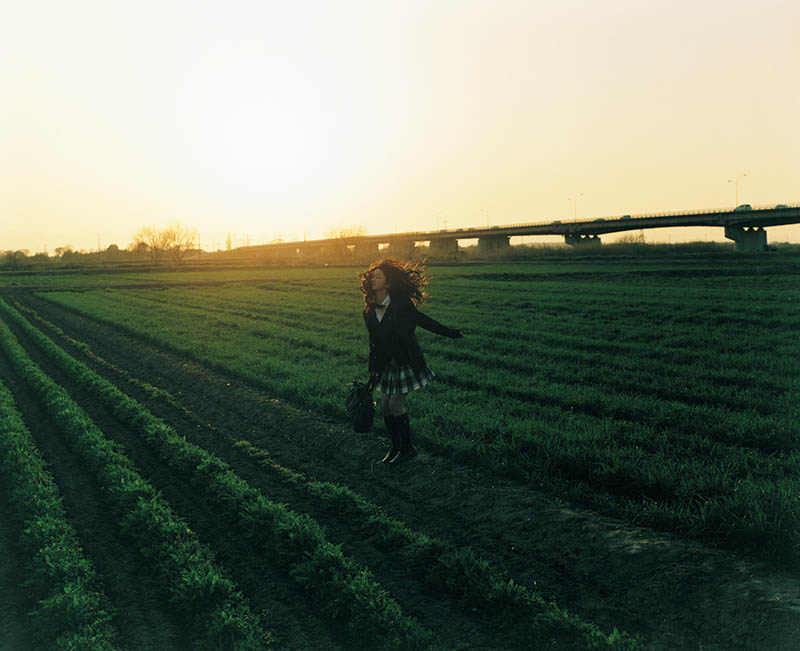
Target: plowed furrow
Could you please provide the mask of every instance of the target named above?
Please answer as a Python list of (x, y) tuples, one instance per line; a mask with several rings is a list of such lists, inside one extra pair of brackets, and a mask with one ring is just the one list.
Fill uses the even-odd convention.
[(133, 543), (120, 533), (113, 520), (108, 517), (108, 509), (100, 489), (88, 474), (81, 460), (64, 441), (58, 427), (14, 375), (4, 355), (0, 351), (0, 374), (14, 397), (17, 406), (49, 466), (61, 493), (65, 508), (82, 544), (85, 553), (95, 567), (105, 592), (115, 609), (114, 624), (126, 649), (188, 649), (186, 624), (171, 614), (173, 610), (163, 595), (158, 575), (147, 566)]
[[(798, 584), (794, 579), (764, 566), (659, 532), (639, 529), (536, 492), (533, 487), (507, 481), (426, 453), (394, 474), (373, 463), (385, 448), (378, 432), (363, 436), (263, 395), (253, 388), (190, 361), (36, 298), (29, 298), (29, 304), (72, 336), (88, 343), (96, 354), (123, 368), (126, 373), (171, 392), (196, 417), (266, 449), (277, 462), (320, 479), (348, 485), (416, 529), (449, 541), (468, 544), (520, 582), (540, 588), (543, 594), (608, 631), (615, 626), (646, 636), (656, 649), (692, 648), (725, 649), (792, 649), (799, 621), (796, 613), (786, 606)], [(180, 414), (166, 405), (152, 401), (148, 405), (158, 415), (183, 427)], [(229, 457), (239, 472), (246, 472), (246, 462)], [(108, 369), (93, 365), (98, 372), (114, 376)]]

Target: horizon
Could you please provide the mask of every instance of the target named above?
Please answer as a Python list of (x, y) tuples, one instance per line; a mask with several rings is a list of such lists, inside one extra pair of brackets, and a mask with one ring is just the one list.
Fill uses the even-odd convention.
[[(228, 232), (236, 244), (319, 239), (335, 229), (356, 227), (369, 234), (602, 217), (735, 206), (796, 203), (800, 173), (800, 82), (792, 67), (799, 57), (800, 8), (778, 0), (747, 7), (717, 1), (656, 3), (571, 1), (554, 5), (517, 0), (427, 3), (346, 1), (334, 5), (308, 0), (291, 5), (171, 1), (122, 6), (88, 0), (62, 5), (40, 0), (9, 7), (0, 30), (4, 50), (0, 71), (7, 92), (0, 129), (0, 249), (49, 253), (68, 245), (77, 251), (129, 246), (138, 228), (179, 222), (198, 230), (203, 250), (223, 249)], [(720, 228), (693, 227), (652, 231), (646, 242), (728, 241)], [(800, 225), (767, 228), (768, 242), (800, 242)], [(539, 236), (524, 243), (556, 241), (558, 236)]]

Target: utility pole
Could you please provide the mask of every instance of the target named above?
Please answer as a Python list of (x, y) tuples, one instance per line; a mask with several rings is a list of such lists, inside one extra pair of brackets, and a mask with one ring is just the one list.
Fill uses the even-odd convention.
[(734, 180), (728, 180), (728, 182), (734, 182), (735, 184), (735, 207), (739, 207), (738, 192), (738, 186), (739, 178), (743, 177), (748, 175), (746, 173), (742, 173), (744, 174), (737, 175)]

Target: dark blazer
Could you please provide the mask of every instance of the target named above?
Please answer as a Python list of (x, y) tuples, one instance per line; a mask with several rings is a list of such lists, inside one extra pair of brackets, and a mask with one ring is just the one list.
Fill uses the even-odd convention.
[(426, 364), (423, 353), (414, 333), (415, 327), (419, 326), (437, 334), (456, 339), (462, 335), (459, 330), (447, 327), (419, 311), (408, 296), (399, 296), (391, 295), (391, 301), (381, 321), (377, 320), (374, 304), (364, 311), (365, 324), (368, 330), (370, 343), (369, 366), (370, 373), (380, 373), (392, 358), (401, 366), (409, 364), (416, 373), (422, 372)]

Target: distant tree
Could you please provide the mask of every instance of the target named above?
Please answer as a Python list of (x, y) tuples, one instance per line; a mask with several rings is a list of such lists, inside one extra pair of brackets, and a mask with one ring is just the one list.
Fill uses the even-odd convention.
[(12, 270), (18, 269), (24, 264), (29, 253), (29, 250), (9, 250), (2, 253), (2, 263), (5, 268)]
[(345, 239), (357, 237), (365, 235), (366, 231), (363, 226), (350, 225), (348, 226), (336, 226), (326, 232), (325, 237), (331, 239)]
[(641, 231), (637, 234), (631, 233), (621, 237), (617, 239), (615, 243), (620, 244), (645, 244), (646, 242), (643, 231)]
[(143, 258), (148, 255), (147, 248), (147, 243), (133, 241), (128, 245), (127, 250), (135, 255), (135, 256)]
[(198, 239), (198, 232), (196, 228), (185, 227), (178, 221), (174, 222), (163, 231), (163, 240), (165, 248), (173, 260), (179, 264), (182, 264), (185, 257), (188, 252), (196, 247)]
[(151, 226), (142, 227), (134, 234), (134, 242), (138, 248), (143, 245), (150, 258), (156, 263), (160, 262), (164, 255), (167, 247), (167, 243), (164, 231)]
[(141, 228), (134, 234), (133, 250), (139, 252), (145, 251), (154, 262), (159, 263), (167, 258), (181, 265), (188, 251), (195, 249), (198, 239), (197, 229), (184, 226), (177, 220), (162, 230), (151, 226)]
[(105, 250), (102, 254), (102, 258), (106, 261), (112, 261), (121, 260), (125, 258), (125, 252), (119, 248), (116, 244), (110, 244)]

